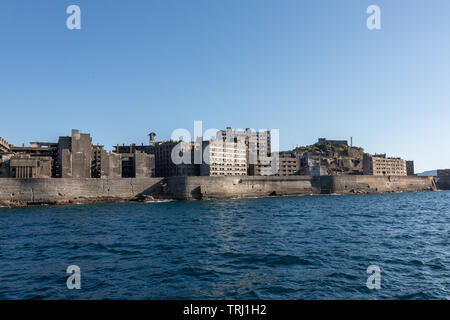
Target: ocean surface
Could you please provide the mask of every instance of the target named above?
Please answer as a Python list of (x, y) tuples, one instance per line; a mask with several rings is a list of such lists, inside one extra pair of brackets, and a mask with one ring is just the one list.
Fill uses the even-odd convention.
[[(0, 208), (0, 299), (450, 299), (450, 191), (433, 192), (365, 195), (336, 195), (207, 201), (56, 206), (17, 208)], [(65, 271), (70, 264), (81, 268), (81, 290), (69, 290), (65, 282), (69, 276)], [(366, 271), (371, 264), (381, 268), (380, 289), (370, 289), (365, 285), (369, 276)]]

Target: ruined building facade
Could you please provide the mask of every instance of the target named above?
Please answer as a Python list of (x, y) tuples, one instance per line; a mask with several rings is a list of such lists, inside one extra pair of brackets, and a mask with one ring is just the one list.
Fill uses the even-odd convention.
[(278, 162), (278, 175), (281, 176), (288, 176), (299, 175), (300, 173), (300, 159), (298, 155), (294, 152), (281, 152), (279, 153)]
[[(16, 147), (8, 144), (7, 152), (0, 152), (0, 177), (7, 177), (24, 179), (41, 178), (70, 178), (74, 179), (93, 178), (154, 177), (154, 156), (140, 152), (124, 155), (108, 152), (101, 146), (92, 144), (92, 140), (89, 134), (81, 133), (77, 130), (72, 130), (72, 135), (59, 137), (58, 142), (31, 142), (29, 146)], [(131, 161), (130, 167), (125, 168), (130, 171), (123, 172), (122, 163)]]
[(392, 158), (386, 157), (386, 154), (373, 155), (366, 153), (364, 155), (363, 165), (364, 175), (387, 176), (406, 176), (407, 172), (406, 161), (400, 158)]
[(238, 175), (247, 176), (247, 163), (246, 146), (243, 141), (230, 142), (217, 139), (215, 140), (203, 141), (202, 147), (203, 149), (203, 163), (201, 164), (200, 173), (201, 176), (234, 176)]
[(271, 145), (271, 134), (269, 130), (256, 131), (249, 128), (242, 130), (237, 130), (227, 126), (226, 130), (221, 130), (216, 133), (216, 140), (220, 140), (224, 141), (245, 143), (246, 149), (247, 175), (251, 176), (272, 175), (276, 174), (272, 168)]

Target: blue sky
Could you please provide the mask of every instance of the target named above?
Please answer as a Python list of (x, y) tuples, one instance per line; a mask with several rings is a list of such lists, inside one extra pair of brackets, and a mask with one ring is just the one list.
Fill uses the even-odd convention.
[[(448, 0), (417, 1), (355, 0), (306, 1), (294, 0), (145, 0), (123, 1), (3, 0), (0, 4), (0, 136), (17, 145), (37, 140), (54, 141), (61, 135), (69, 135), (72, 128), (91, 133), (94, 141), (110, 148), (117, 143), (146, 142), (149, 131), (155, 131), (160, 139), (168, 139), (175, 128), (185, 128), (193, 132), (193, 120), (202, 120), (204, 129), (230, 127), (280, 130), (281, 150), (314, 143), (318, 137), (350, 139), (370, 153), (380, 152), (415, 160), (417, 171), (450, 167), (450, 25)], [(366, 8), (372, 4), (381, 6), (382, 30), (370, 31), (366, 28)], [(82, 30), (66, 29), (66, 8), (73, 4), (79, 5), (82, 13)]]

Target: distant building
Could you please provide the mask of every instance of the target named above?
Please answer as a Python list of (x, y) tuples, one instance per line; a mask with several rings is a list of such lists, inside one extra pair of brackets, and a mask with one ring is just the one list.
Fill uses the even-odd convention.
[(58, 177), (58, 173), (59, 171), (57, 143), (49, 142), (30, 142), (29, 146), (24, 146), (20, 147), (16, 146), (10, 146), (10, 152), (14, 154), (26, 154), (32, 157), (48, 157), (52, 158), (52, 177)]
[[(172, 141), (168, 141), (166, 142), (155, 142), (149, 149), (149, 153), (154, 154), (156, 163), (156, 176), (160, 177), (181, 176), (189, 176), (198, 175), (198, 165), (196, 166), (193, 160), (194, 142)], [(191, 160), (186, 163), (175, 163), (172, 158), (172, 152), (178, 152), (178, 155), (173, 155), (182, 158), (186, 155), (186, 159), (188, 158)]]
[(155, 177), (155, 156), (151, 154), (147, 154), (141, 151), (134, 150), (134, 152), (130, 153), (121, 153), (123, 154), (111, 153), (118, 156), (121, 162), (120, 166), (121, 170), (121, 178), (130, 178)]
[(450, 176), (450, 169), (440, 169), (438, 170), (437, 171), (437, 176), (440, 177), (446, 176)]
[(317, 143), (308, 146), (298, 147), (292, 151), (299, 157), (300, 165), (300, 175), (316, 176), (333, 175), (363, 175), (363, 149), (359, 147), (349, 146), (347, 140), (331, 140), (324, 138), (319, 138)]
[(52, 178), (52, 157), (38, 157), (32, 156), (28, 154), (19, 154), (11, 157), (9, 164), (10, 173), (9, 176), (13, 178), (23, 179), (42, 178)]
[(247, 175), (253, 176), (270, 175), (276, 174), (276, 172), (274, 173), (272, 168), (271, 147), (271, 135), (269, 130), (259, 131), (255, 131), (249, 128), (245, 130), (237, 130), (227, 127), (226, 130), (221, 130), (217, 132), (216, 137), (217, 140), (232, 142), (241, 142), (245, 143), (246, 149)]
[(363, 171), (365, 175), (386, 176), (392, 175), (393, 176), (406, 176), (407, 174), (406, 161), (400, 158), (390, 158), (386, 157), (386, 154), (372, 155), (365, 152), (363, 159)]
[[(114, 152), (121, 154), (127, 154), (130, 156), (137, 151), (153, 156), (153, 167), (154, 165), (153, 173), (155, 177), (185, 176), (189, 176), (198, 175), (198, 164), (197, 166), (193, 163), (177, 164), (172, 161), (172, 152), (176, 150), (189, 153), (189, 157), (193, 160), (193, 152), (194, 144), (193, 142), (171, 141), (154, 141), (155, 133), (150, 133), (150, 145), (136, 145), (134, 144), (126, 146), (115, 146)], [(131, 159), (122, 163), (125, 176), (130, 175), (125, 172), (129, 172), (132, 165)]]
[(340, 145), (348, 147), (348, 141), (346, 140), (329, 140), (325, 138), (319, 138), (317, 144), (320, 145), (326, 145), (328, 144), (334, 146), (340, 146)]
[(99, 145), (92, 146), (92, 154), (91, 177), (94, 178), (118, 178), (122, 177), (122, 162), (121, 155), (116, 153), (107, 152), (104, 147)]
[(10, 146), (8, 142), (7, 141), (0, 137), (0, 153), (6, 153), (10, 151)]
[(246, 147), (245, 142), (241, 141), (231, 142), (220, 140), (211, 140), (207, 141), (203, 141), (202, 145), (203, 149), (203, 162), (200, 168), (200, 176), (234, 176), (238, 175), (245, 176), (247, 175), (247, 170)]
[(413, 176), (415, 175), (414, 162), (415, 161), (406, 161), (406, 165), (407, 175), (409, 176)]
[(0, 156), (0, 178), (9, 178), (10, 176), (10, 160), (13, 155), (12, 153), (1, 153)]
[(311, 151), (298, 150), (294, 150), (293, 153), (298, 157), (299, 165), (299, 174), (309, 176), (319, 176), (328, 175), (327, 167), (322, 164), (322, 157), (321, 155)]
[(281, 176), (288, 176), (299, 175), (300, 165), (300, 161), (298, 155), (293, 152), (281, 152), (279, 153), (278, 162), (278, 175)]
[(155, 155), (142, 152), (130, 146), (118, 153), (107, 152), (102, 145), (92, 145), (92, 139), (89, 134), (81, 133), (77, 130), (72, 130), (71, 136), (60, 136), (57, 142), (30, 142), (29, 146), (18, 147), (10, 145), (0, 138), (1, 149), (0, 154), (0, 177), (25, 178), (40, 178), (44, 177), (65, 178), (109, 178), (132, 177), (155, 177)]
[(76, 130), (72, 130), (72, 133), (71, 137), (60, 137), (58, 143), (58, 160), (62, 178), (91, 178), (92, 152), (92, 140), (89, 134), (83, 134)]

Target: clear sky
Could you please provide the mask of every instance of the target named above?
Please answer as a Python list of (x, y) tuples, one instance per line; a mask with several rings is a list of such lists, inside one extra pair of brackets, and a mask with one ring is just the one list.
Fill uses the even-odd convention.
[[(1, 0), (0, 6), (0, 136), (17, 145), (34, 141), (56, 141), (59, 135), (68, 135), (73, 127), (92, 134), (94, 143), (104, 144), (109, 150), (114, 144), (147, 142), (149, 131), (155, 131), (160, 139), (168, 139), (175, 128), (185, 128), (193, 132), (193, 120), (202, 120), (204, 129), (227, 127), (265, 129), (280, 129), (280, 147), (285, 150), (297, 145), (310, 145), (320, 137), (335, 139), (350, 139), (370, 153), (380, 152), (416, 160), (416, 171), (450, 167), (450, 1), (446, 0), (313, 0), (113, 0), (39, 0)], [(366, 26), (366, 8), (373, 4), (380, 5), (382, 30), (369, 31)], [(68, 30), (66, 7), (79, 4), (82, 14), (81, 30)]]

